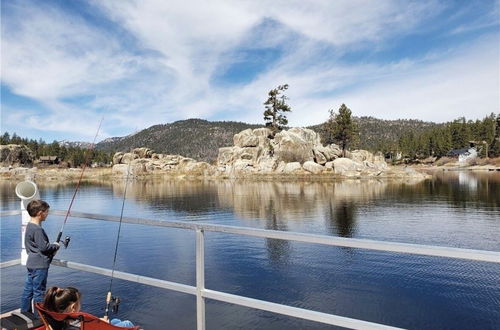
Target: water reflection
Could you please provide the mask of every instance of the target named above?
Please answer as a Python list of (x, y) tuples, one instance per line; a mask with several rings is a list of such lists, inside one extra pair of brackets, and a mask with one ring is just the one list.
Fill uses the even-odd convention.
[(476, 208), (488, 208), (492, 207), (496, 209), (500, 208), (500, 172), (493, 172), (447, 171), (445, 172), (438, 172), (434, 173), (432, 180), (423, 185), (420, 189), (421, 193), (427, 194), (431, 193), (437, 197), (445, 197), (452, 205), (462, 209), (473, 207)]
[[(265, 238), (268, 255), (268, 258), (272, 265), (277, 266), (281, 266), (287, 264), (289, 260), (291, 247), (290, 246), (290, 242), (286, 240), (275, 239)], [(266, 223), (265, 228), (271, 230), (282, 230), (286, 231), (287, 229), (286, 221), (281, 221), (282, 218), (280, 214), (276, 212), (274, 205), (274, 200), (271, 199), (267, 204), (267, 210)]]
[[(252, 219), (271, 219), (273, 212), (283, 219), (296, 219), (298, 214), (306, 218), (315, 214), (320, 210), (326, 210), (326, 219), (341, 218), (347, 223), (352, 223), (356, 204), (379, 199), (396, 198), (400, 201), (413, 203), (428, 196), (435, 200), (443, 200), (461, 208), (470, 207), (500, 207), (500, 173), (458, 172), (435, 172), (433, 179), (413, 184), (395, 181), (359, 180), (349, 180), (334, 182), (268, 182), (189, 180), (133, 180), (128, 183), (127, 199), (159, 209), (196, 214), (206, 212), (215, 209), (232, 211), (241, 218)], [(109, 187), (116, 198), (122, 198), (125, 187), (125, 180), (82, 183), (82, 188), (99, 186), (104, 188)], [(0, 181), (0, 204), (3, 209), (16, 198), (14, 191), (17, 182)], [(75, 183), (59, 183), (42, 182), (37, 184), (55, 197), (66, 196), (68, 189), (73, 189)], [(343, 234), (348, 235), (352, 234), (350, 226), (339, 226), (347, 229)]]
[(329, 222), (327, 227), (330, 228), (330, 232), (335, 236), (348, 237), (353, 237), (354, 231), (355, 231), (356, 209), (355, 203), (345, 200), (338, 202), (334, 207), (333, 203), (329, 203), (326, 214), (325, 219)]
[[(243, 218), (272, 219), (272, 214), (278, 214), (281, 219), (292, 219), (298, 215), (307, 216), (316, 213), (318, 209), (322, 209), (325, 201), (331, 201), (335, 203), (348, 200), (354, 203), (374, 199), (384, 194), (390, 183), (379, 181), (368, 181), (364, 182), (353, 180), (348, 181), (323, 183), (284, 182), (204, 181), (142, 181), (130, 183), (126, 197), (142, 202), (161, 205), (178, 211), (191, 212), (198, 212), (216, 207), (231, 210)], [(125, 182), (112, 182), (113, 193), (117, 196), (123, 196)]]

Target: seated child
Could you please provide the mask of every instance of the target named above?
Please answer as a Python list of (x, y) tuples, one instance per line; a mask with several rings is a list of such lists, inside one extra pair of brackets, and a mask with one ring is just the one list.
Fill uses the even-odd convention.
[[(81, 294), (76, 288), (70, 287), (65, 288), (51, 287), (46, 293), (44, 301), (44, 308), (50, 311), (60, 313), (70, 313), (79, 312), (81, 307)], [(109, 322), (106, 316), (101, 319), (113, 325), (121, 327), (133, 327), (134, 325), (128, 320), (122, 321), (118, 319), (113, 319)], [(80, 329), (79, 321), (74, 321), (67, 324), (61, 329), (70, 330)]]

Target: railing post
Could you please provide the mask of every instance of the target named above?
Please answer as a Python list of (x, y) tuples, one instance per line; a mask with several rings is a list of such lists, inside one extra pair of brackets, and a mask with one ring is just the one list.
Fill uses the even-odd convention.
[(201, 229), (196, 229), (196, 276), (197, 316), (197, 330), (205, 330), (205, 302), (202, 293), (205, 288), (204, 260), (204, 231)]
[(31, 218), (26, 209), (27, 206), (32, 200), (40, 198), (39, 192), (36, 184), (31, 181), (27, 180), (17, 184), (15, 190), (16, 194), (21, 200), (21, 264), (26, 266), (27, 259), (28, 257), (25, 246), (24, 238), (27, 226), (31, 219)]

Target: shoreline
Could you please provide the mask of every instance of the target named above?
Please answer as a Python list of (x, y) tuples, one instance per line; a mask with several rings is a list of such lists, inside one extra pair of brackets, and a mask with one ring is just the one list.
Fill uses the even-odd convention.
[[(130, 175), (135, 180), (164, 179), (171, 179), (188, 180), (195, 179), (218, 180), (243, 180), (288, 182), (299, 181), (325, 181), (348, 180), (407, 180), (411, 181), (428, 179), (433, 173), (450, 171), (457, 172), (461, 171), (474, 172), (493, 172), (500, 171), (500, 167), (490, 165), (458, 166), (436, 166), (414, 165), (397, 165), (392, 167), (397, 175), (390, 175), (368, 176), (361, 175), (351, 176), (343, 176), (330, 173), (322, 173), (318, 174), (308, 173), (266, 174), (255, 173), (243, 176), (213, 175), (193, 175), (188, 173), (176, 172), (166, 172), (147, 173), (139, 175)], [(3, 168), (0, 172), (0, 181), (16, 181), (30, 179), (40, 181), (58, 182), (67, 181), (71, 182), (79, 180), (81, 175), (81, 168), (32, 168), (14, 167), (12, 168)], [(121, 181), (126, 179), (126, 176), (121, 176), (113, 175), (111, 166), (107, 168), (87, 168), (83, 176), (82, 180), (89, 181)], [(421, 178), (410, 175), (405, 176), (399, 173), (409, 169), (423, 176)]]

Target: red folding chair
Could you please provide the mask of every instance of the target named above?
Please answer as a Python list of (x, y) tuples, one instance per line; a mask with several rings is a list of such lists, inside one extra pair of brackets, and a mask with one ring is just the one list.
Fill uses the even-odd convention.
[(128, 328), (115, 326), (91, 314), (81, 312), (73, 313), (58, 313), (46, 310), (41, 303), (36, 303), (35, 306), (38, 311), (46, 330), (55, 330), (64, 329), (68, 321), (80, 321), (80, 330), (126, 330), (124, 329), (135, 330), (143, 329), (138, 326)]

